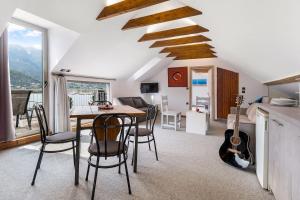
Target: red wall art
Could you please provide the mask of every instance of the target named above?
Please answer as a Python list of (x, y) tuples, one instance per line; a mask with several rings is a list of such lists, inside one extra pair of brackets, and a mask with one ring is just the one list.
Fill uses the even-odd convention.
[(188, 68), (186, 67), (178, 67), (174, 68), (168, 68), (168, 87), (188, 87)]

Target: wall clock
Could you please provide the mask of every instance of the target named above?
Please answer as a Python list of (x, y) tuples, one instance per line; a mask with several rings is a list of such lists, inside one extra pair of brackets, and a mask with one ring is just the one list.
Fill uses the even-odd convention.
[(171, 87), (188, 87), (188, 68), (186, 67), (177, 67), (175, 68), (168, 68), (168, 86)]

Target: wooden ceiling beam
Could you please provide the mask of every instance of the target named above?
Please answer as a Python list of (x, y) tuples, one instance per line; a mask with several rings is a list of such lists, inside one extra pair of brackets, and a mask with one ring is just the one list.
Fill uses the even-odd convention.
[(216, 53), (216, 52), (210, 49), (204, 49), (202, 50), (194, 50), (179, 52), (172, 52), (166, 56), (169, 57), (173, 57), (184, 56), (192, 54), (195, 55), (195, 54), (199, 54), (212, 53), (212, 54), (215, 53)]
[(189, 52), (185, 54), (178, 54), (174, 56), (171, 57), (189, 57), (187, 56), (193, 57), (200, 56), (215, 55), (211, 52)]
[(173, 39), (158, 41), (154, 42), (150, 47), (151, 48), (159, 47), (172, 46), (186, 44), (194, 43), (203, 42), (211, 41), (212, 40), (202, 35), (198, 35), (196, 36), (185, 37), (181, 38)]
[(139, 39), (139, 42), (153, 40), (167, 38), (179, 36), (193, 34), (195, 34), (209, 31), (209, 30), (205, 28), (198, 25), (191, 25), (193, 26), (188, 26), (180, 28), (171, 29), (157, 32), (149, 33), (145, 34), (142, 38)]
[(300, 84), (300, 74), (298, 75), (292, 76), (285, 78), (273, 81), (263, 83), (266, 85), (269, 86), (275, 85), (286, 84), (290, 83), (299, 82)]
[(169, 0), (124, 0), (122, 1), (109, 6), (104, 7), (104, 8), (99, 15), (98, 14), (97, 20), (101, 20), (113, 17), (130, 12), (144, 8), (161, 3), (168, 1)]
[(200, 54), (196, 55), (198, 54), (192, 55), (180, 55), (173, 57), (174, 60), (183, 59), (193, 59), (210, 57), (215, 56), (215, 55), (208, 53), (204, 54)]
[(159, 53), (164, 53), (177, 52), (193, 50), (197, 50), (208, 49), (214, 48), (214, 47), (208, 44), (204, 43), (205, 44), (199, 44), (189, 45), (179, 46), (171, 47), (167, 47), (160, 51), (162, 52)]
[(183, 56), (179, 56), (174, 59), (175, 60), (184, 60), (193, 59), (197, 59), (212, 58), (216, 58), (217, 56), (213, 54), (203, 54), (201, 55), (197, 55)]
[(173, 37), (187, 35), (191, 34), (195, 34), (209, 31), (209, 30), (201, 26), (197, 25), (191, 25), (193, 26), (189, 26), (178, 28), (161, 31), (150, 33), (145, 34), (137, 41), (141, 42), (145, 41), (161, 39)]
[(175, 20), (183, 18), (190, 17), (203, 14), (202, 13), (202, 12), (198, 10), (188, 6), (184, 6), (184, 7), (179, 8), (162, 12), (142, 17), (129, 20), (124, 26), (121, 30), (126, 30), (156, 24)]

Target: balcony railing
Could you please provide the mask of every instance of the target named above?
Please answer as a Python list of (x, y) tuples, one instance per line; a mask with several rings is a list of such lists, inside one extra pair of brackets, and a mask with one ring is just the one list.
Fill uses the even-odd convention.
[(41, 90), (32, 90), (32, 92), (30, 96), (28, 104), (28, 108), (32, 108), (34, 104), (39, 103), (43, 103), (43, 94)]
[(101, 99), (99, 100), (105, 100), (106, 98), (106, 96), (102, 96), (100, 95), (104, 95), (100, 93), (104, 91), (102, 90), (90, 90), (84, 89), (86, 90), (75, 90), (69, 91), (69, 93), (68, 95), (70, 99), (70, 105), (72, 109), (72, 107), (81, 106), (87, 106), (93, 101), (99, 98)]
[[(69, 91), (68, 95), (70, 98), (71, 107), (72, 106), (85, 106), (89, 105), (89, 103), (93, 101), (95, 97), (99, 92), (99, 90), (72, 90), (70, 91)], [(32, 109), (35, 103), (43, 103), (43, 95), (42, 90), (31, 90), (32, 92), (30, 96), (27, 108), (30, 109)]]

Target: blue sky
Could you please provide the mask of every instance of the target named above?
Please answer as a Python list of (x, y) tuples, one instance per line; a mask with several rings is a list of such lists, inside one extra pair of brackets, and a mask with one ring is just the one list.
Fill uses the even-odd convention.
[(8, 36), (9, 44), (15, 44), (20, 45), (24, 47), (30, 47), (38, 49), (41, 49), (42, 47), (42, 33), (38, 31), (30, 29), (31, 28), (25, 28), (25, 27), (10, 23), (8, 27)]

